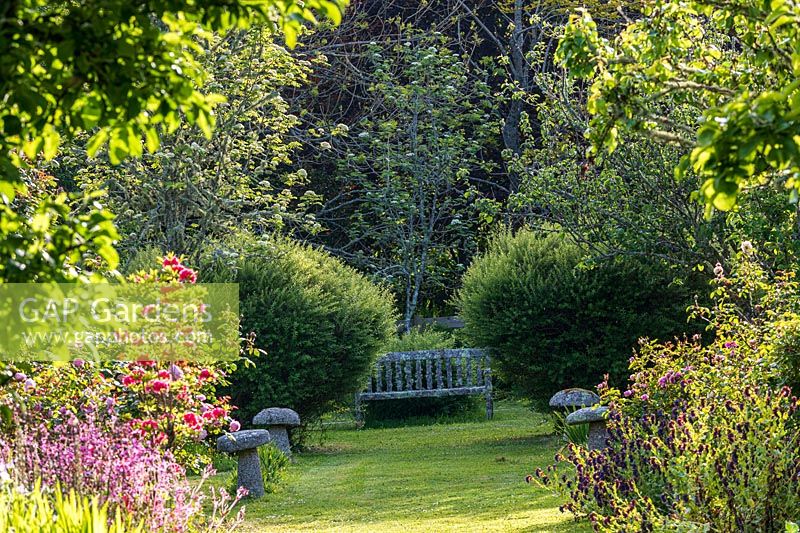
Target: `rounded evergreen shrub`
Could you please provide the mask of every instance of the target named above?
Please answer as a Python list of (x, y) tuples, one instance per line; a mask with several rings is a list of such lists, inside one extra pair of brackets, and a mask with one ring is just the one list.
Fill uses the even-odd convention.
[(536, 408), (544, 408), (552, 394), (567, 387), (593, 387), (602, 381), (604, 373), (610, 374), (612, 383), (624, 383), (628, 360), (640, 337), (669, 339), (686, 331), (685, 311), (690, 299), (685, 288), (673, 286), (666, 272), (643, 262), (626, 259), (599, 265), (589, 269), (580, 266), (584, 257), (580, 248), (566, 236), (560, 233), (538, 234), (529, 230), (521, 230), (515, 234), (503, 233), (494, 239), (488, 252), (475, 260), (466, 273), (457, 300), (465, 326), (464, 335), (471, 346), (492, 348), (494, 358), (492, 366), (500, 384), (531, 400)]
[(314, 420), (338, 402), (352, 403), (356, 391), (364, 385), (368, 370), (380, 350), (395, 332), (395, 314), (392, 298), (389, 293), (337, 259), (318, 249), (286, 239), (273, 239), (268, 241), (238, 246), (238, 252), (216, 251), (207, 256), (204, 281), (239, 283), (240, 307), (243, 333), (255, 332), (255, 345), (267, 353), (254, 359), (255, 367), (241, 365), (231, 377), (231, 402), (239, 407), (242, 422), (248, 423), (260, 409), (276, 406), (293, 408), (305, 423)]

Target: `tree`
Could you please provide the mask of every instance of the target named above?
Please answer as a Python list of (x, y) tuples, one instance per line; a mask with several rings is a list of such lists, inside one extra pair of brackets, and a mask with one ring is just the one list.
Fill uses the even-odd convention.
[[(589, 121), (585, 106), (586, 94), (581, 85), (573, 83), (561, 73), (536, 73), (534, 80), (543, 96), (529, 95), (539, 128), (535, 135), (529, 120), (523, 120), (521, 129), (525, 134), (519, 155), (509, 163), (522, 178), (519, 193), (510, 198), (510, 209), (523, 215), (529, 223), (549, 227), (556, 224), (589, 251), (591, 262), (597, 262), (621, 256), (638, 256), (680, 267), (684, 276), (698, 264), (711, 268), (737, 246), (726, 244), (725, 214), (718, 214), (711, 220), (704, 220), (702, 205), (689, 198), (696, 185), (691, 180), (675, 181), (672, 171), (682, 155), (680, 149), (644, 138), (630, 138), (614, 152), (601, 160), (585, 157), (589, 143), (583, 135)], [(748, 213), (739, 213), (746, 221)]]
[(708, 215), (712, 209), (728, 210), (734, 207), (741, 190), (767, 181), (789, 188), (792, 200), (797, 201), (800, 182), (800, 82), (798, 71), (800, 60), (800, 6), (781, 0), (762, 2), (752, 0), (724, 4), (705, 0), (657, 0), (644, 4), (642, 14), (613, 39), (601, 36), (589, 12), (581, 11), (570, 19), (556, 56), (575, 76), (593, 79), (587, 107), (593, 116), (588, 133), (595, 149), (615, 150), (622, 131), (630, 131), (679, 146), (687, 152), (678, 170), (692, 169), (703, 181), (698, 195), (706, 202)]
[[(83, 219), (72, 217), (66, 197), (44, 198), (38, 208), (40, 215), (29, 220), (19, 216), (13, 202), (16, 194), (26, 189), (20, 172), (40, 156), (47, 160), (54, 158), (64, 137), (69, 138), (82, 131), (94, 131), (87, 148), (91, 155), (107, 142), (110, 160), (115, 164), (127, 157), (143, 154), (142, 138), (150, 152), (158, 148), (160, 131), (175, 131), (184, 117), (210, 137), (214, 122), (213, 106), (221, 101), (217, 95), (199, 92), (206, 73), (198, 60), (203, 50), (197, 41), (208, 38), (212, 30), (222, 31), (260, 21), (280, 27), (292, 45), (301, 22), (313, 19), (316, 10), (338, 22), (347, 0), (308, 0), (302, 4), (293, 0), (227, 1), (217, 0), (128, 2), (124, 0), (94, 0), (78, 3), (65, 0), (18, 0), (4, 3), (0, 10), (0, 113), (0, 236), (4, 279), (10, 279), (6, 272), (13, 272), (16, 281), (62, 278), (68, 261), (75, 276), (76, 252), (97, 253), (113, 269), (118, 259), (111, 243), (116, 236), (107, 228), (108, 212), (94, 209)], [(17, 242), (32, 244), (26, 247), (17, 246)]]
[(308, 63), (293, 58), (287, 50), (276, 44), (268, 29), (260, 25), (245, 31), (233, 31), (208, 43), (203, 63), (208, 75), (205, 87), (227, 99), (215, 108), (216, 128), (208, 140), (196, 129), (184, 124), (174, 132), (162, 136), (159, 149), (113, 166), (108, 157), (88, 158), (84, 144), (74, 143), (55, 159), (59, 174), (75, 180), (80, 188), (107, 190), (110, 208), (117, 214), (117, 225), (124, 238), (119, 246), (130, 255), (147, 246), (193, 257), (206, 243), (240, 229), (259, 234), (286, 227), (301, 226), (312, 231), (318, 226), (306, 210), (318, 200), (311, 191), (300, 192), (307, 174), (302, 168), (293, 172), (287, 167), (300, 143), (288, 137), (288, 132), (300, 122), (289, 110), (283, 95), (287, 90), (305, 83), (309, 69)]
[(464, 60), (448, 49), (442, 36), (416, 40), (411, 32), (408, 38), (388, 47), (374, 46), (372, 50), (374, 81), (370, 89), (376, 96), (377, 107), (349, 132), (345, 156), (341, 158), (337, 176), (346, 186), (341, 193), (329, 199), (318, 214), (320, 222), (337, 231), (336, 238), (328, 241), (328, 247), (337, 254), (394, 286), (403, 304), (405, 329), (409, 329), (419, 306), (429, 300), (425, 297), (442, 286), (452, 289), (477, 245), (477, 231), (481, 226), (492, 222), (497, 207), (490, 197), (482, 195), (477, 186), (492, 169), (491, 162), (484, 162), (482, 155), (498, 125), (487, 83), (470, 82)]

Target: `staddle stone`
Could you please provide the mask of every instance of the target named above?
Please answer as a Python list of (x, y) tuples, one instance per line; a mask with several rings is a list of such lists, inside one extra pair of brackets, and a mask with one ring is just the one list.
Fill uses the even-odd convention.
[(291, 409), (287, 408), (272, 407), (260, 411), (253, 419), (253, 424), (257, 426), (268, 426), (272, 441), (287, 456), (291, 457), (291, 449), (288, 431), (289, 428), (300, 426), (300, 418), (298, 414)]
[(550, 407), (558, 409), (572, 408), (577, 407), (579, 408), (592, 406), (600, 402), (600, 397), (592, 391), (580, 388), (570, 388), (558, 392), (552, 396), (549, 402)]
[(238, 454), (238, 465), (237, 469), (238, 479), (238, 486), (247, 489), (249, 496), (260, 497), (264, 495), (265, 491), (257, 449), (270, 441), (270, 433), (266, 430), (244, 430), (224, 435), (217, 439), (217, 450), (224, 452)]
[(606, 426), (606, 415), (608, 411), (608, 406), (595, 406), (593, 407), (586, 407), (569, 414), (566, 418), (565, 422), (569, 425), (575, 425), (589, 423), (588, 448), (591, 450), (606, 448), (608, 437), (608, 432)]

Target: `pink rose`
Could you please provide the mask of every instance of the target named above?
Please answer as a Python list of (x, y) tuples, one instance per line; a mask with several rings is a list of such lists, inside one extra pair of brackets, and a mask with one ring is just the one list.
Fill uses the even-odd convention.
[(154, 380), (151, 385), (153, 393), (159, 393), (169, 389), (169, 383), (161, 380)]
[(186, 424), (195, 429), (200, 429), (202, 426), (202, 420), (194, 413), (189, 412), (183, 415), (183, 420)]
[(179, 271), (179, 281), (184, 282), (195, 283), (197, 279), (197, 274), (192, 270), (188, 268), (184, 268)]

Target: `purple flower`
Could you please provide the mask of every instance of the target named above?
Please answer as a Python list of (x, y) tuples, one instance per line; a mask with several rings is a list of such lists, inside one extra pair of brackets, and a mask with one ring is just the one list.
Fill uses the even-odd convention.
[(649, 395), (645, 393), (640, 396), (640, 399), (643, 401), (648, 401), (649, 399)]
[(183, 370), (177, 365), (173, 363), (169, 368), (169, 372), (170, 376), (173, 381), (177, 381), (181, 379), (184, 375)]
[(83, 367), (85, 363), (85, 361), (79, 358), (74, 360), (73, 361), (72, 363), (74, 367), (79, 368)]
[(633, 392), (632, 390), (627, 390), (623, 392), (623, 396), (627, 398), (631, 396), (632, 396)]
[(240, 430), (241, 429), (241, 425), (238, 421), (234, 420), (230, 423), (229, 431), (232, 432), (236, 432)]
[(24, 387), (26, 392), (28, 392), (33, 391), (36, 387), (36, 383), (33, 379), (29, 378), (25, 380)]
[(17, 381), (22, 381), (26, 380), (27, 376), (24, 373), (18, 372), (14, 374), (14, 379)]

